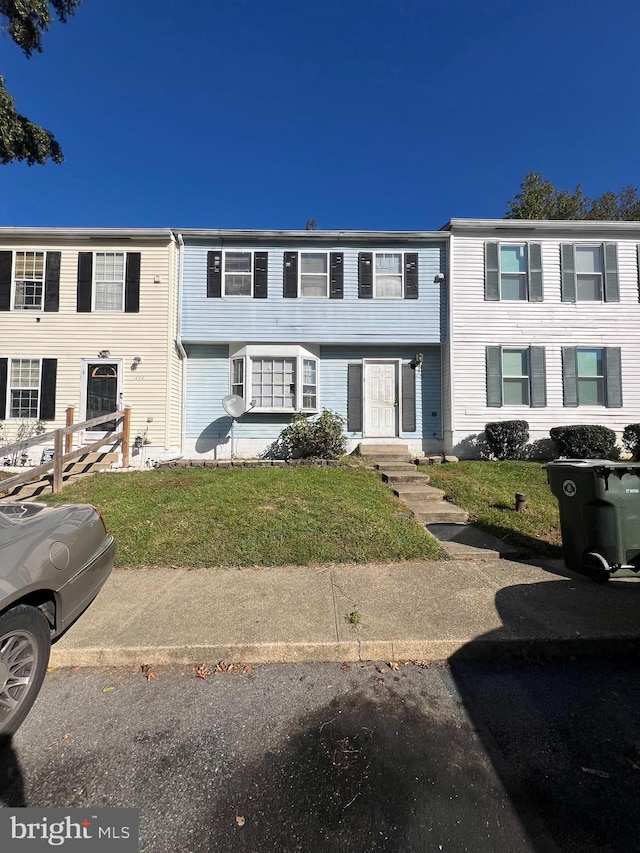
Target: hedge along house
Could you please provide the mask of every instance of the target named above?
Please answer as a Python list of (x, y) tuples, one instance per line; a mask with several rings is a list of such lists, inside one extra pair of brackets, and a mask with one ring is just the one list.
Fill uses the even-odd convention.
[[(180, 447), (181, 366), (176, 343), (177, 321), (177, 250), (170, 230), (1, 228), (0, 241), (0, 421), (4, 427), (4, 442), (12, 442), (20, 425), (33, 425), (40, 419), (47, 431), (65, 425), (66, 406), (74, 406), (75, 423), (131, 405), (131, 438), (149, 442), (131, 456), (133, 465), (177, 454)], [(87, 431), (82, 438), (88, 441), (101, 438), (103, 426)]]
[(234, 455), (248, 458), (264, 454), (297, 411), (313, 416), (326, 408), (343, 415), (350, 450), (362, 442), (404, 442), (415, 453), (442, 450), (441, 344), (446, 322), (444, 314), (447, 235), (437, 232), (274, 231), (190, 230), (176, 234), (180, 245), (181, 323), (179, 338), (185, 353), (184, 456), (194, 458), (229, 458), (232, 421), (222, 405), (223, 398), (231, 393), (241, 396), (249, 410), (234, 423)]
[(451, 235), (449, 333), (444, 360), (448, 381), (445, 397), (445, 441), (448, 450), (460, 456), (474, 456), (474, 447), (487, 422), (520, 419), (529, 422), (531, 441), (548, 439), (550, 427), (573, 424), (601, 424), (621, 433), (626, 424), (640, 421), (640, 349), (636, 342), (640, 319), (638, 263), (640, 240), (640, 222), (485, 220), (452, 219), (443, 229)]

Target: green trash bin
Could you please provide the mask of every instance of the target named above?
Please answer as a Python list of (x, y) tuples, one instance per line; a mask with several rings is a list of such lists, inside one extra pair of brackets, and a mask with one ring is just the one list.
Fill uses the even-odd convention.
[(558, 499), (565, 564), (569, 569), (587, 574), (596, 581), (604, 582), (611, 576), (636, 576), (640, 571), (640, 463), (618, 463), (605, 460), (586, 460), (568, 459), (554, 461), (546, 465), (548, 483), (554, 495)]

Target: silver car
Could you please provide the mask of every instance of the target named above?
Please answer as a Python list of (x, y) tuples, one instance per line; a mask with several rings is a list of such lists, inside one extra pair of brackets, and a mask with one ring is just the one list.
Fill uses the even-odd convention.
[(115, 549), (114, 539), (107, 531), (99, 511), (91, 505), (51, 505), (32, 503), (0, 503), (0, 734), (11, 734), (20, 726), (34, 702), (41, 687), (48, 664), (51, 644), (78, 618), (96, 596), (113, 568)]

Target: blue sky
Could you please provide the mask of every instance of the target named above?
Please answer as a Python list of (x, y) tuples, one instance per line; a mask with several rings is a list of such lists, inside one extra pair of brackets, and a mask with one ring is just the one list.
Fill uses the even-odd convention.
[(313, 217), (320, 228), (414, 230), (437, 229), (451, 217), (501, 217), (527, 171), (540, 170), (559, 187), (581, 185), (589, 196), (639, 183), (640, 65), (637, 46), (640, 12), (638, 0), (510, 0), (325, 0), (309, 3), (286, 0), (88, 0), (66, 25), (55, 24), (45, 38), (43, 53), (27, 60), (6, 36), (0, 36), (0, 71), (21, 112), (54, 132), (67, 157), (63, 166), (0, 165), (0, 226), (301, 228)]

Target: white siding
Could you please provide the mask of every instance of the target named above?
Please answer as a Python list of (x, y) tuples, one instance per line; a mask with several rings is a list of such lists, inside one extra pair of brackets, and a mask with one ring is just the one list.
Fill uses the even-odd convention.
[[(549, 427), (570, 424), (603, 424), (620, 433), (626, 424), (640, 421), (640, 349), (636, 342), (640, 326), (640, 307), (638, 292), (637, 240), (613, 238), (604, 233), (600, 236), (568, 234), (550, 237), (520, 232), (516, 235), (506, 231), (497, 237), (494, 230), (481, 234), (454, 234), (451, 241), (452, 289), (450, 328), (452, 338), (454, 371), (451, 378), (454, 400), (451, 425), (453, 451), (461, 450), (461, 442), (483, 431), (486, 422), (521, 418), (529, 422), (532, 438), (548, 437)], [(490, 345), (519, 347), (542, 346), (546, 353), (547, 406), (542, 409), (519, 406), (488, 407), (486, 400), (486, 377), (485, 348)], [(562, 346), (593, 347), (621, 347), (623, 408), (596, 406), (565, 407), (563, 403)], [(484, 301), (484, 245), (486, 241), (536, 242), (542, 245), (544, 301), (540, 303), (507, 301)], [(560, 244), (614, 242), (618, 245), (620, 302), (601, 302), (562, 303), (560, 286)]]

